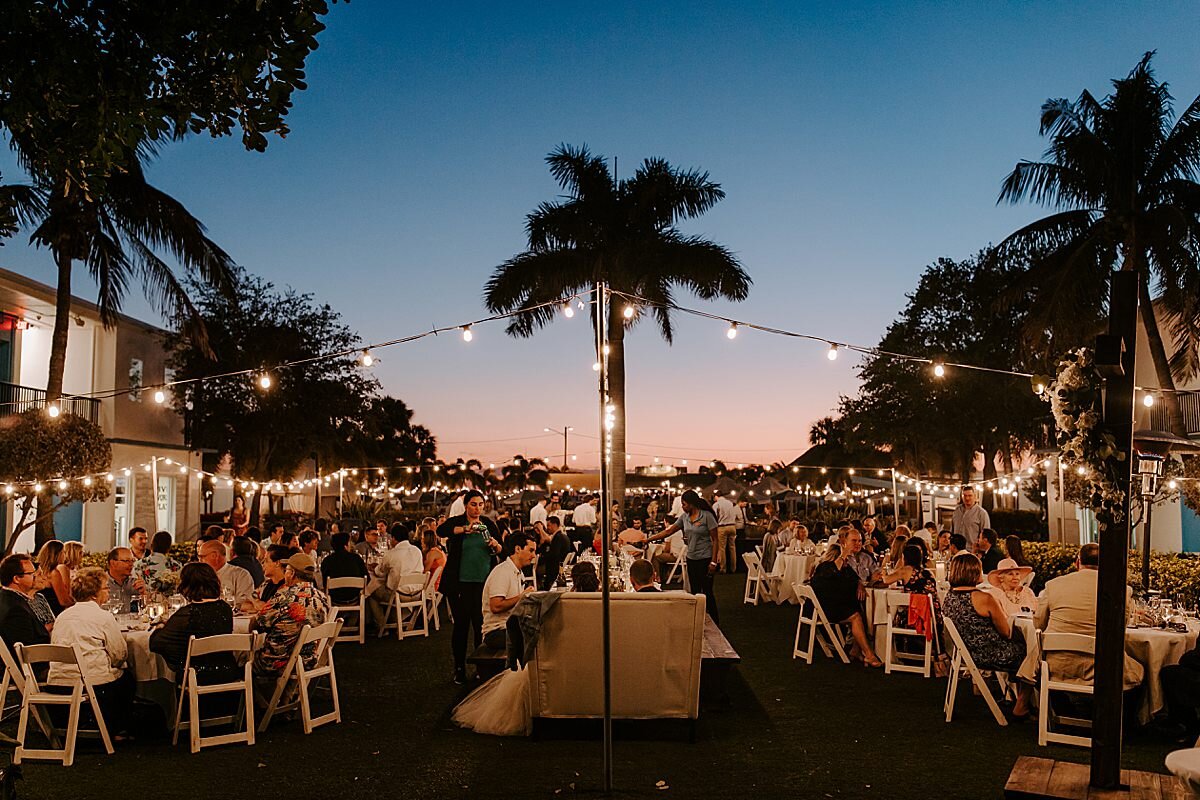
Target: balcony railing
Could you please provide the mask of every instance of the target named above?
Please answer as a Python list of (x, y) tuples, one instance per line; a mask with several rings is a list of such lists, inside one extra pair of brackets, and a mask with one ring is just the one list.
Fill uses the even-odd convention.
[[(38, 389), (0, 381), (0, 417), (23, 413), (27, 410), (45, 408), (47, 404), (47, 392), (43, 389)], [(98, 425), (99, 421), (100, 400), (91, 398), (64, 395), (58, 402), (62, 412), (78, 415)]]
[[(1186, 432), (1190, 435), (1200, 434), (1200, 394), (1179, 394), (1178, 398)], [(1151, 410), (1150, 419), (1152, 428), (1156, 430), (1170, 430), (1166, 408), (1160, 400)]]

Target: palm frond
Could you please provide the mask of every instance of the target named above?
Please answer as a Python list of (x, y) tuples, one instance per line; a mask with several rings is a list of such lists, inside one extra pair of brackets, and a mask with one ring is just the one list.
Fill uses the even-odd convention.
[(646, 159), (632, 178), (623, 183), (624, 194), (633, 205), (628, 215), (634, 220), (650, 221), (659, 229), (669, 227), (681, 219), (699, 217), (726, 196), (719, 184), (711, 181), (708, 173), (698, 170), (683, 171), (674, 169), (663, 159)]
[(606, 195), (613, 195), (614, 183), (606, 161), (602, 156), (592, 155), (586, 145), (575, 147), (563, 143), (546, 157), (546, 161), (553, 176), (561, 188), (575, 198), (597, 199)]
[(1003, 182), (997, 203), (1007, 202), (1014, 205), (1025, 200), (1044, 206), (1060, 206), (1076, 202), (1090, 206), (1091, 192), (1084, 190), (1087, 180), (1083, 173), (1056, 163), (1021, 160)]
[[(527, 251), (513, 257), (497, 268), (485, 286), (484, 304), (492, 313), (505, 313), (540, 303), (549, 303), (562, 297), (588, 290), (595, 279), (592, 266), (586, 253), (572, 249), (540, 252)], [(526, 337), (553, 321), (559, 311), (554, 305), (522, 313), (513, 318), (505, 330), (511, 335)]]
[(1198, 96), (1180, 116), (1164, 140), (1147, 172), (1146, 185), (1153, 187), (1172, 180), (1194, 180), (1200, 170), (1200, 96)]
[(646, 266), (646, 274), (655, 280), (684, 286), (701, 299), (708, 300), (723, 298), (740, 302), (748, 296), (752, 281), (734, 254), (723, 246), (698, 236), (685, 237), (675, 234), (663, 237), (649, 245), (643, 256)]

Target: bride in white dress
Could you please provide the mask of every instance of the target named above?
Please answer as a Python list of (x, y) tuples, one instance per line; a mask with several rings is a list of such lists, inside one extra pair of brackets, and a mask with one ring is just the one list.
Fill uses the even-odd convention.
[(515, 670), (505, 670), (487, 681), (468, 695), (453, 711), (452, 719), (455, 724), (482, 734), (509, 736), (529, 735), (532, 729), (529, 680), (525, 667)]

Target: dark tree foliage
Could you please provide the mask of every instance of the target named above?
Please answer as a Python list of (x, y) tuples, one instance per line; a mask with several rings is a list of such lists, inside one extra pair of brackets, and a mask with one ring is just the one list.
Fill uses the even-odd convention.
[[(841, 400), (842, 432), (847, 444), (890, 450), (895, 465), (915, 474), (969, 477), (976, 452), (986, 455), (985, 473), (993, 473), (992, 460), (996, 455), (1011, 456), (1022, 448), (1042, 442), (1048, 413), (1026, 378), (947, 367), (945, 377), (937, 378), (930, 365), (881, 355), (866, 358), (859, 370), (862, 383), (858, 396)], [(1014, 271), (981, 254), (960, 263), (942, 258), (926, 269), (901, 316), (888, 329), (879, 346), (880, 350), (1007, 370), (1037, 372), (1036, 365), (1023, 361), (1016, 346), (1028, 301), (1014, 302), (1009, 313), (995, 314), (994, 301), (1014, 280)]]
[(350, 421), (348, 427), (346, 455), (356, 454), (359, 464), (371, 466), (386, 467), (401, 464), (425, 463), (436, 458), (436, 439), (426, 427), (412, 424), (413, 411), (400, 399), (391, 397), (371, 397), (358, 421)]

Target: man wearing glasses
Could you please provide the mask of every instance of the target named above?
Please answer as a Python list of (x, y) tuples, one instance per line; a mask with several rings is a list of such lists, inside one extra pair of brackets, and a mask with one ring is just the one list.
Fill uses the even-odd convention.
[(40, 644), (49, 643), (50, 637), (46, 627), (33, 612), (29, 599), (34, 591), (36, 570), (29, 556), (22, 554), (12, 554), (0, 561), (0, 612), (0, 637), (11, 649), (16, 643), (29, 644)]
[(111, 602), (120, 602), (120, 612), (126, 613), (131, 611), (130, 603), (134, 595), (139, 596), (145, 591), (145, 586), (142, 580), (133, 576), (133, 566), (136, 560), (131, 549), (123, 547), (118, 547), (111, 550), (108, 555), (107, 583)]

